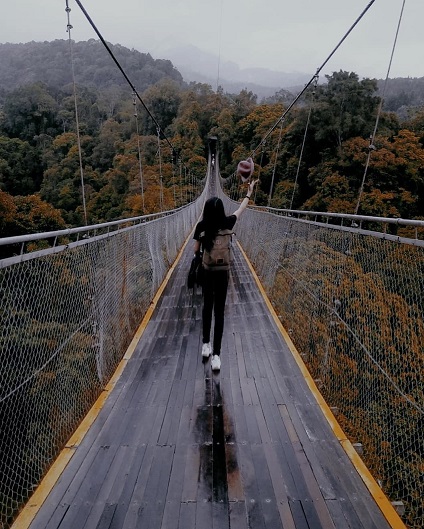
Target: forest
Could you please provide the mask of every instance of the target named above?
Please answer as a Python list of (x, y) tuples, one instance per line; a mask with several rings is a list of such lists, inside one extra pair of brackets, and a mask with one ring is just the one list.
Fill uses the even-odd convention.
[[(183, 193), (174, 193), (175, 186), (184, 189), (192, 178), (203, 179), (207, 164), (207, 140), (210, 135), (218, 137), (221, 176), (233, 175), (237, 161), (256, 149), (255, 163), (261, 181), (255, 203), (280, 208), (354, 213), (377, 116), (378, 126), (358, 213), (365, 215), (421, 219), (424, 215), (424, 79), (393, 79), (387, 85), (387, 100), (381, 104), (381, 80), (360, 79), (356, 73), (344, 71), (334, 72), (309, 89), (263, 143), (262, 138), (278, 122), (295, 95), (283, 89), (270, 98), (260, 101), (254, 93), (244, 90), (237, 94), (229, 94), (200, 83), (186, 83), (170, 61), (154, 59), (148, 54), (109, 44), (111, 50), (136, 88), (143, 104), (136, 98), (101, 42), (93, 40), (74, 43), (72, 65), (67, 41), (0, 45), (0, 236), (4, 237), (96, 223), (151, 213), (181, 205)], [(80, 147), (79, 151), (75, 107), (78, 112)], [(72, 66), (75, 73), (75, 105)], [(83, 195), (86, 205), (86, 220), (83, 208)]]
[[(296, 95), (282, 89), (272, 97), (261, 101), (248, 90), (233, 95), (201, 83), (186, 83), (171, 62), (116, 45), (109, 45), (172, 146), (158, 132), (155, 122), (134, 95), (101, 43), (92, 40), (74, 44), (74, 62), (81, 151), (78, 147), (73, 78), (67, 41), (0, 45), (0, 238), (39, 232), (142, 215), (181, 205), (188, 194), (174, 191), (190, 190), (190, 179), (203, 180), (207, 165), (208, 137), (218, 137), (221, 176), (231, 177), (238, 161), (256, 149), (255, 164), (260, 184), (255, 203), (280, 208), (354, 213), (377, 116), (379, 121), (358, 213), (366, 215), (424, 219), (424, 79), (390, 79), (385, 101), (381, 101), (381, 79), (360, 79), (355, 72), (337, 71), (311, 87), (263, 143), (262, 139), (286, 111)], [(421, 337), (423, 330), (420, 308), (407, 287), (411, 283), (419, 285), (422, 263), (416, 257), (417, 274), (404, 277), (406, 258), (398, 248), (382, 265), (372, 247), (363, 250), (364, 258), (355, 253), (338, 295), (346, 322), (365, 321), (369, 304), (361, 304), (353, 292), (366, 292), (379, 311), (363, 327), (369, 349), (386, 352), (396, 347), (389, 359), (405, 362), (397, 372), (399, 379), (415, 376), (415, 369), (405, 370), (404, 366), (417, 366), (416, 373), (422, 373)], [(334, 361), (334, 370), (345, 383), (335, 389), (348, 410), (339, 420), (352, 439), (361, 439), (368, 448), (367, 463), (388, 482), (395, 473), (395, 463), (407, 469), (408, 480), (386, 485), (396, 498), (412, 495), (409, 481), (419, 481), (420, 464), (407, 452), (410, 461), (399, 462), (404, 451), (398, 439), (384, 441), (383, 458), (374, 457), (377, 450), (371, 434), (374, 424), (366, 431), (360, 402), (353, 399), (360, 384), (354, 342), (345, 330), (331, 330), (335, 350), (344, 350), (342, 363)], [(65, 303), (73, 304), (85, 276), (75, 278), (59, 258), (55, 275), (59, 287), (69, 289), (70, 294), (55, 309), (51, 322), (37, 321), (26, 297), (21, 311), (5, 311), (5, 318), (13, 317), (12, 361), (24, 350), (31, 363), (47, 326), (55, 333), (63, 324), (63, 315), (68, 313)], [(328, 342), (325, 328), (305, 310), (304, 296), (292, 296), (294, 304), (286, 310), (300, 350), (310, 350), (309, 368), (314, 372), (313, 344), (317, 344), (316, 358), (325, 354), (320, 345)], [(332, 285), (341, 257), (329, 244), (329, 277), (323, 278), (321, 269), (305, 271), (302, 284)], [(295, 254), (288, 253), (276, 279), (274, 298), (284, 300), (294, 282), (283, 275), (285, 269), (296, 269)], [(65, 349), (71, 369), (66, 369), (65, 386), (79, 389), (84, 385), (79, 364), (86, 360)], [(5, 408), (4, 415), (21, 424), (37, 424), (42, 410), (26, 407), (18, 417)], [(405, 328), (412, 319), (416, 329), (415, 349), (399, 343), (406, 335), (397, 332), (395, 347), (390, 329)], [(422, 428), (421, 419), (410, 424), (408, 441), (415, 447)], [(405, 420), (404, 409), (400, 407), (392, 419), (397, 433)], [(91, 329), (76, 333), (76, 340), (91, 347)], [(18, 338), (26, 320), (30, 324), (29, 341), (22, 346)], [(26, 291), (32, 291), (31, 282), (38, 283), (39, 275), (26, 271)], [(83, 208), (79, 152), (83, 167), (87, 220)], [(417, 508), (417, 520), (423, 511), (422, 498), (409, 501)], [(56, 374), (48, 372), (43, 384), (55, 384)], [(359, 409), (358, 419), (348, 418), (349, 407)], [(382, 284), (387, 269), (396, 280)], [(56, 340), (49, 340), (45, 348), (54, 351)], [(8, 406), (19, 409), (15, 395)], [(383, 416), (376, 396), (376, 416)], [(140, 280), (136, 294), (147, 289)], [(75, 415), (83, 413), (75, 400)], [(25, 445), (22, 449), (23, 460), (28, 458)], [(398, 283), (406, 292), (394, 291)], [(66, 440), (69, 431), (59, 431)], [(37, 391), (45, 391), (41, 381)]]

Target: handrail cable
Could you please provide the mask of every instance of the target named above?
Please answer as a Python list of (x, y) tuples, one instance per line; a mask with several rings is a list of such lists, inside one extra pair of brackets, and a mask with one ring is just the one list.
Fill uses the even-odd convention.
[(341, 45), (346, 39), (359, 22), (374, 3), (376, 0), (371, 0), (366, 7), (358, 17), (336, 46), (311, 78), (305, 85), (303, 89), (299, 93), (290, 104), (277, 121), (269, 130), (262, 139), (260, 144), (256, 146), (253, 150), (250, 155), (253, 158), (258, 148), (269, 136), (277, 127), (279, 124), (285, 117), (308, 88), (314, 81), (324, 67), (329, 61)]
[(312, 93), (312, 99), (311, 103), (309, 107), (308, 115), (306, 124), (302, 143), (301, 150), (298, 163), (293, 190), (290, 204), (289, 209), (292, 209), (293, 205), (294, 198), (297, 186), (298, 179), (301, 165), (303, 157), (303, 154), (309, 127), (312, 110), (313, 102), (315, 97), (316, 89), (318, 81), (318, 76), (315, 76), (314, 89)]
[(370, 138), (370, 142), (368, 148), (368, 153), (363, 176), (359, 192), (358, 200), (355, 209), (355, 214), (358, 213), (363, 192), (365, 182), (372, 153), (376, 148), (374, 144), (380, 117), (382, 110), (390, 72), (398, 37), (406, 0), (403, 0), (402, 6), (392, 49), (382, 94), (379, 105), (375, 124), (373, 132)]
[(138, 117), (137, 105), (136, 96), (134, 92), (133, 94), (134, 116), (135, 117), (136, 129), (137, 139), (138, 153), (139, 171), (141, 191), (142, 205), (143, 214), (145, 210), (144, 191), (143, 174), (141, 158), (141, 150), (139, 130)]
[(67, 27), (69, 48), (70, 50), (71, 66), (73, 85), (74, 107), (75, 111), (76, 129), (77, 141), (79, 160), (80, 174), (82, 193), (82, 198), (84, 215), (85, 225), (88, 226), (88, 221), (85, 195), (84, 174), (82, 160), (82, 154), (80, 137), (79, 122), (78, 109), (75, 77), (74, 60), (73, 49), (71, 35), (71, 30), (73, 27), (70, 22), (70, 14), (71, 8), (69, 7), (68, 0), (66, 0), (66, 6), (65, 10), (67, 14)]
[(133, 92), (141, 103), (146, 111), (153, 121), (157, 129), (165, 140), (171, 149), (174, 150), (174, 147), (168, 139), (166, 135), (162, 130), (159, 124), (146, 105), (138, 93), (135, 87), (114, 55), (112, 51), (96, 26), (91, 18), (88, 13), (83, 6), (80, 0), (75, 0), (90, 24), (96, 33), (117, 66), (130, 86)]

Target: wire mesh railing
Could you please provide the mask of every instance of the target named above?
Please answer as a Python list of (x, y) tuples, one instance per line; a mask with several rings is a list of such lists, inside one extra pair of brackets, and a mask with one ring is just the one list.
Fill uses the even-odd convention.
[[(330, 406), (338, 410), (338, 420), (352, 441), (363, 444), (363, 459), (390, 499), (404, 502), (407, 526), (416, 528), (424, 526), (423, 439), (423, 410), (424, 326), (423, 322), (424, 222), (260, 208), (250, 208), (238, 222), (237, 236), (254, 266), (279, 315)], [(1, 309), (0, 419), (3, 427), (0, 436), (0, 528), (7, 528), (18, 508), (26, 501), (51, 463), (106, 384), (121, 359), (153, 297), (183, 243), (199, 217), (205, 197), (217, 193), (228, 200), (217, 187), (214, 169), (202, 196), (190, 206), (170, 212), (94, 226), (21, 237), (0, 241), (0, 283)], [(4, 248), (12, 248), (14, 256), (3, 252)]]
[(418, 529), (424, 527), (424, 290), (424, 222), (305, 212), (292, 212), (262, 208), (251, 208), (239, 219), (237, 237), (252, 263), (283, 324), (289, 333), (326, 401), (337, 413), (337, 419), (351, 441), (361, 447), (363, 460), (390, 500), (398, 502), (404, 509), (403, 518), (408, 527)]
[(77, 426), (87, 413), (119, 364), (157, 290), (201, 213), (204, 194), (192, 204), (174, 211), (95, 226), (0, 240), (0, 247), (8, 256), (0, 261), (0, 318), (1, 324), (0, 405), (0, 529), (9, 527), (18, 509), (24, 504)]

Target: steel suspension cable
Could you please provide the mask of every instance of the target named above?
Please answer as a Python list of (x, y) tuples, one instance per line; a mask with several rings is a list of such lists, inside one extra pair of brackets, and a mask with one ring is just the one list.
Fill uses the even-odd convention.
[(311, 103), (309, 107), (308, 115), (303, 138), (297, 169), (296, 173), (294, 186), (290, 204), (289, 209), (292, 209), (293, 205), (294, 198), (297, 186), (298, 179), (300, 171), (301, 164), (302, 162), (304, 149), (305, 145), (311, 117), (312, 111), (313, 102), (318, 81), (318, 75), (316, 77), (314, 85), (313, 98)]
[(135, 93), (138, 99), (156, 126), (157, 130), (159, 130), (160, 134), (170, 147), (172, 149), (174, 149), (173, 146), (165, 134), (162, 130), (159, 124), (146, 105), (138, 93), (135, 87), (118, 61), (114, 55), (112, 51), (96, 26), (91, 18), (88, 13), (83, 6), (80, 0), (75, 0), (90, 24), (96, 33), (108, 52), (111, 57), (121, 72), (134, 93)]
[(277, 128), (280, 123), (290, 111), (296, 103), (314, 81), (321, 71), (340, 47), (342, 44), (357, 25), (367, 12), (373, 4), (374, 4), (375, 0), (371, 0), (364, 10), (362, 12), (348, 30), (336, 46), (321, 65), (321, 66), (317, 68), (316, 72), (306, 84), (277, 121), (269, 130), (262, 139), (260, 144), (251, 152), (251, 157), (253, 158), (257, 150), (262, 143), (262, 142), (266, 140), (273, 131)]
[(404, 9), (406, 1), (407, 0), (403, 0), (402, 6), (396, 31), (386, 76), (381, 98), (380, 99), (375, 125), (371, 136), (370, 137), (370, 141), (368, 149), (368, 153), (361, 185), (359, 191), (358, 200), (355, 209), (355, 214), (358, 214), (359, 209), (368, 170), (371, 158), (372, 151), (374, 151), (375, 147), (374, 143), (382, 110), (389, 77), (392, 63), (396, 47), (401, 23), (403, 16)]
[(68, 0), (66, 0), (66, 6), (65, 10), (67, 14), (67, 24), (68, 40), (70, 52), (71, 66), (73, 85), (73, 91), (74, 103), (76, 126), (77, 143), (79, 159), (80, 175), (82, 193), (82, 197), (84, 216), (85, 225), (88, 226), (88, 219), (87, 214), (85, 194), (84, 175), (82, 159), (82, 151), (81, 147), (79, 121), (77, 98), (74, 63), (73, 48), (71, 36), (71, 32), (72, 26), (70, 22), (70, 16), (71, 8), (69, 8)]

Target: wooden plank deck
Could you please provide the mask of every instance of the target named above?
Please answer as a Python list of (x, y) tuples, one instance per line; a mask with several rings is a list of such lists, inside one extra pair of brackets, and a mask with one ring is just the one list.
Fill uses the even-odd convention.
[(240, 251), (236, 248), (227, 302), (221, 372), (215, 375), (201, 357), (201, 294), (188, 292), (185, 283), (193, 246), (189, 242), (126, 368), (98, 416), (31, 524), (31, 529), (249, 529), (360, 529), (385, 529), (390, 527), (329, 426), (275, 323)]

